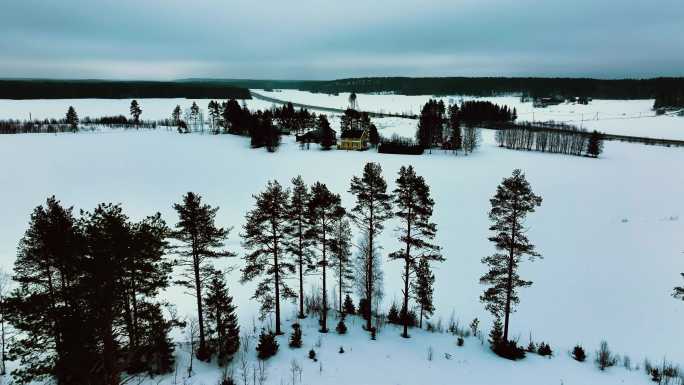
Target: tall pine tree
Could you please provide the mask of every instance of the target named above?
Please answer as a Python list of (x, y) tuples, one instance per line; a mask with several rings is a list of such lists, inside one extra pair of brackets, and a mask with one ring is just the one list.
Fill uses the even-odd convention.
[(130, 113), (133, 119), (133, 123), (137, 126), (139, 124), (140, 120), (140, 116), (142, 113), (142, 109), (139, 104), (137, 100), (132, 100), (130, 107)]
[(492, 313), (495, 318), (504, 318), (502, 342), (508, 343), (509, 321), (510, 313), (514, 311), (514, 306), (520, 301), (516, 289), (530, 286), (532, 282), (521, 279), (517, 271), (522, 258), (526, 255), (532, 260), (540, 256), (527, 238), (525, 223), (526, 216), (542, 204), (542, 198), (534, 194), (524, 174), (517, 168), (510, 177), (505, 179), (497, 188), (497, 192), (490, 201), (492, 207), (489, 213), (489, 217), (494, 223), (489, 229), (495, 233), (489, 240), (495, 244), (497, 252), (490, 256), (483, 258), (482, 262), (488, 265), (490, 269), (486, 274), (481, 277), (480, 282), (489, 286), (479, 299), (486, 304), (485, 308)]
[(401, 312), (401, 317), (403, 325), (403, 337), (408, 339), (409, 309), (410, 288), (418, 264), (418, 260), (437, 261), (445, 260), (439, 253), (440, 248), (432, 243), (437, 231), (436, 224), (430, 222), (433, 210), (434, 202), (430, 196), (430, 190), (423, 177), (416, 175), (412, 166), (406, 167), (402, 166), (399, 172), (399, 176), (396, 181), (397, 186), (394, 191), (394, 202), (397, 210), (394, 214), (400, 219), (401, 225), (398, 229), (399, 239), (404, 247), (390, 254), (389, 258), (395, 260), (402, 260), (404, 265), (402, 275), (404, 285), (403, 292), (403, 302)]
[[(356, 196), (356, 203), (350, 213), (352, 219), (355, 223), (368, 237), (366, 277), (366, 293), (372, 297), (373, 289), (374, 263), (375, 259), (372, 253), (377, 249), (376, 238), (384, 228), (384, 222), (392, 216), (391, 205), (392, 197), (387, 192), (387, 185), (382, 175), (382, 169), (378, 163), (367, 163), (364, 167), (362, 178), (353, 176), (349, 192)], [(370, 331), (372, 327), (371, 321), (373, 298), (368, 298), (366, 329)]]
[(257, 286), (253, 298), (261, 301), (261, 314), (262, 318), (271, 312), (275, 311), (275, 332), (277, 336), (283, 334), (281, 327), (281, 298), (295, 298), (296, 294), (286, 283), (287, 276), (295, 272), (295, 266), (286, 258), (287, 242), (286, 232), (287, 228), (289, 192), (276, 181), (269, 181), (266, 190), (254, 196), (255, 200), (255, 207), (247, 214), (242, 236), (243, 240), (243, 246), (250, 252), (244, 256), (246, 264), (242, 271), (242, 282), (251, 281), (259, 277), (264, 277)]
[(394, 204), (397, 210), (394, 214), (399, 218), (402, 224), (398, 227), (399, 239), (403, 247), (389, 255), (390, 259), (401, 260), (404, 264), (402, 279), (404, 283), (401, 317), (404, 328), (402, 336), (408, 338), (408, 327), (409, 319), (408, 314), (410, 294), (409, 290), (419, 259), (424, 259), (430, 261), (443, 261), (444, 259), (439, 253), (439, 246), (431, 243), (437, 232), (437, 225), (431, 222), (432, 210), (435, 203), (430, 196), (430, 188), (422, 177), (417, 175), (412, 166), (406, 167), (402, 166), (396, 182), (397, 186), (394, 190)]
[(300, 175), (292, 180), (293, 186), (287, 213), (288, 252), (294, 256), (298, 271), (298, 277), (299, 291), (298, 296), (299, 318), (305, 318), (304, 307), (304, 274), (310, 270), (311, 259), (310, 250), (310, 240), (307, 236), (307, 231), (309, 227), (307, 213), (310, 196), (309, 190)]
[(196, 298), (199, 333), (199, 345), (196, 355), (199, 360), (209, 360), (209, 353), (205, 333), (202, 289), (205, 281), (210, 277), (213, 270), (209, 260), (233, 256), (234, 254), (226, 250), (222, 249), (231, 229), (217, 227), (215, 223), (215, 217), (219, 208), (202, 203), (202, 197), (192, 192), (188, 192), (183, 198), (183, 202), (173, 205), (179, 216), (179, 221), (176, 225), (176, 229), (171, 235), (182, 244), (178, 252), (179, 258), (179, 264), (183, 269), (183, 278), (178, 283), (188, 288)]
[(343, 294), (349, 294), (349, 282), (354, 278), (351, 257), (351, 227), (349, 222), (345, 217), (340, 217), (333, 225), (333, 230), (332, 265), (334, 271), (337, 276), (339, 313), (344, 315), (343, 302)]
[(320, 325), (320, 330), (323, 334), (328, 332), (327, 323), (328, 302), (327, 289), (327, 268), (329, 263), (327, 254), (335, 248), (334, 223), (338, 221), (345, 215), (345, 211), (341, 204), (341, 200), (340, 196), (329, 191), (326, 185), (317, 181), (311, 188), (311, 197), (308, 208), (308, 218), (310, 226), (307, 234), (320, 251), (320, 259), (315, 263), (321, 269), (322, 283), (322, 307)]

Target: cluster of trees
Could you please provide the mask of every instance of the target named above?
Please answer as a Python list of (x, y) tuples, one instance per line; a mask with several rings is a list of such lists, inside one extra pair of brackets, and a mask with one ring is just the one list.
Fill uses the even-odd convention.
[[(368, 140), (371, 145), (376, 146), (379, 144), (380, 139), (377, 127), (372, 122), (368, 112), (361, 112), (352, 108), (347, 108), (341, 118), (340, 126), (341, 132), (343, 135), (349, 132), (360, 132), (367, 131), (369, 136)], [(353, 101), (357, 100), (354, 96)]]
[(517, 120), (517, 112), (515, 108), (511, 110), (507, 105), (501, 106), (488, 101), (466, 101), (461, 104), (459, 111), (459, 119), (466, 124), (479, 124), (487, 122), (511, 122)]
[[(416, 134), (416, 141), (422, 148), (431, 150), (434, 146), (456, 153), (461, 149), (466, 155), (472, 152), (479, 146), (480, 138), (479, 128), (475, 127), (474, 124), (467, 124), (462, 128), (462, 112), (456, 104), (451, 105), (447, 108), (442, 100), (431, 99), (422, 107)], [(502, 110), (499, 106), (492, 105), (492, 110)]]
[(274, 118), (279, 126), (283, 131), (290, 132), (300, 135), (309, 131), (317, 127), (317, 117), (315, 113), (311, 112), (307, 109), (303, 108), (296, 110), (291, 102), (288, 103), (280, 107), (274, 107), (273, 112)]
[(36, 133), (44, 133), (73, 132), (74, 130), (72, 126), (67, 123), (65, 119), (50, 119), (27, 121), (17, 120), (13, 120), (0, 120), (0, 134), (13, 134)]
[[(395, 215), (402, 224), (398, 230), (399, 241), (405, 246), (389, 255), (391, 259), (403, 261), (402, 279), (404, 283), (402, 313), (409, 312), (409, 299), (414, 298), (422, 316), (428, 317), (433, 313), (432, 288), (434, 279), (429, 263), (444, 260), (433, 241), (436, 233), (436, 225), (430, 221), (433, 204), (426, 181), (416, 174), (411, 166), (401, 168), (394, 193), (389, 193), (379, 164), (367, 163), (361, 177), (353, 177), (349, 190), (356, 198), (356, 203), (349, 211), (342, 207), (340, 195), (330, 191), (325, 184), (317, 182), (308, 187), (300, 177), (293, 178), (291, 189), (285, 188), (276, 181), (269, 182), (264, 191), (254, 196), (256, 205), (248, 212), (242, 235), (243, 245), (249, 252), (245, 257), (245, 266), (242, 270), (242, 282), (259, 280), (253, 298), (261, 302), (261, 316), (275, 313), (275, 335), (282, 334), (281, 317), (281, 301), (291, 299), (298, 301), (299, 317), (305, 317), (304, 275), (320, 275), (320, 304), (317, 308), (320, 319), (320, 332), (328, 333), (329, 291), (328, 271), (333, 271), (338, 308), (341, 315), (352, 312), (353, 306), (348, 296), (355, 284), (360, 298), (359, 312), (366, 320), (365, 328), (374, 335), (373, 316), (381, 290), (378, 286), (381, 279), (377, 237), (384, 229), (384, 223)], [(353, 222), (362, 233), (356, 261), (352, 260), (351, 226)], [(294, 276), (298, 283), (298, 293), (288, 284)], [(408, 337), (408, 324), (404, 324), (403, 336)], [(347, 330), (343, 323), (337, 326), (337, 330)]]
[(494, 136), (499, 146), (511, 149), (557, 153), (575, 155), (579, 156), (584, 155), (597, 158), (603, 150), (603, 134), (596, 131), (590, 133), (585, 130), (570, 126), (562, 125), (552, 126), (547, 123), (528, 123), (522, 124), (509, 125), (498, 130)]
[[(174, 367), (174, 345), (169, 336), (171, 329), (186, 324), (176, 316), (174, 306), (158, 299), (158, 293), (171, 285), (171, 272), (175, 265), (182, 267), (184, 280), (179, 282), (192, 290), (197, 297), (199, 322), (192, 320), (192, 325), (199, 324), (199, 347), (196, 353), (198, 358), (209, 361), (214, 355), (220, 364), (227, 362), (239, 347), (239, 330), (235, 310), (222, 273), (213, 268), (208, 259), (231, 255), (220, 249), (228, 231), (213, 225), (216, 209), (202, 203), (198, 195), (187, 193), (182, 202), (174, 206), (181, 217), (175, 230), (169, 229), (158, 212), (137, 222), (130, 220), (120, 205), (100, 204), (91, 212), (81, 212), (79, 216), (74, 216), (72, 208), (65, 208), (53, 197), (34, 210), (27, 230), (19, 245), (13, 278), (17, 287), (3, 298), (2, 315), (17, 332), (8, 354), (21, 363), (13, 372), (14, 379), (22, 383), (52, 379), (61, 384), (120, 384), (123, 374), (148, 373), (152, 375), (170, 372)], [(165, 257), (171, 250), (177, 250), (178, 260), (172, 261)]]
[(399, 137), (398, 135), (394, 135), (390, 138), (381, 138), (378, 148), (378, 153), (401, 154), (416, 155), (420, 155), (424, 153), (424, 148), (416, 143), (411, 139)]
[(653, 108), (655, 109), (664, 108), (680, 108), (684, 107), (684, 89), (680, 89), (678, 90), (674, 90), (670, 92), (664, 93), (660, 93), (656, 95)]

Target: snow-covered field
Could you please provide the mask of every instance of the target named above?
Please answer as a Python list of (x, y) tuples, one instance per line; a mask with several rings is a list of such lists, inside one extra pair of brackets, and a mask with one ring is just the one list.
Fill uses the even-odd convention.
[[(682, 284), (679, 273), (684, 271), (684, 174), (678, 169), (684, 162), (684, 149), (608, 142), (601, 160), (499, 149), (493, 143), (493, 133), (485, 130), (483, 147), (468, 157), (441, 153), (414, 157), (361, 152), (302, 150), (287, 136), (277, 153), (249, 149), (249, 139), (226, 135), (181, 135), (164, 130), (60, 134), (0, 135), (0, 250), (0, 265), (11, 270), (17, 242), (26, 228), (31, 210), (53, 194), (65, 204), (88, 210), (100, 202), (120, 202), (134, 220), (159, 210), (170, 225), (177, 221), (172, 205), (187, 191), (199, 192), (209, 204), (221, 206), (217, 218), (219, 224), (233, 227), (227, 247), (242, 254), (238, 235), (254, 195), (272, 178), (284, 184), (300, 173), (309, 184), (319, 179), (342, 196), (344, 206), (351, 207), (354, 199), (346, 192), (352, 175), (359, 175), (365, 162), (380, 162), (391, 189), (400, 166), (410, 164), (430, 183), (436, 204), (434, 220), (439, 225), (438, 240), (448, 261), (436, 267), (435, 302), (439, 318), (446, 324), (452, 312), (462, 325), (479, 316), (488, 331), (491, 319), (477, 299), (484, 288), (477, 281), (486, 269), (479, 260), (494, 250), (487, 240), (489, 200), (499, 182), (515, 168), (525, 170), (534, 190), (545, 198), (541, 208), (529, 217), (529, 237), (545, 258), (522, 266), (521, 275), (535, 282), (531, 288), (522, 290), (519, 311), (512, 316), (512, 334), (526, 345), (530, 332), (536, 341), (549, 341), (557, 356), (547, 361), (534, 356), (516, 364), (495, 357), (475, 339), (468, 339), (464, 348), (455, 347), (454, 338), (413, 331), (414, 338), (404, 341), (393, 329), (385, 329), (374, 344), (367, 343), (355, 324), (349, 336), (325, 336), (321, 350), (324, 373), (304, 357), (317, 336), (310, 328), (302, 351), (289, 352), (285, 338), (280, 339), (281, 353), (271, 361), (269, 384), (290, 383), (286, 374), (294, 354), (304, 365), (304, 383), (414, 383), (425, 378), (424, 383), (501, 383), (512, 376), (524, 383), (648, 383), (644, 374), (614, 368), (606, 375), (587, 363), (580, 367), (566, 355), (577, 342), (583, 344), (591, 357), (603, 338), (619, 354), (628, 354), (635, 364), (648, 356), (653, 362), (665, 358), (684, 364), (683, 303), (670, 297), (673, 286)], [(16, 113), (31, 111), (33, 117), (62, 117), (65, 105), (74, 104), (81, 116), (127, 114), (129, 100), (0, 101), (0, 118), (23, 118)], [(236, 299), (243, 328), (250, 329), (258, 305), (250, 298), (255, 286), (238, 284), (236, 271), (231, 276), (231, 291)], [(188, 107), (191, 100), (142, 99), (143, 119), (166, 118), (175, 104)], [(385, 261), (385, 308), (400, 295), (400, 263)], [(174, 287), (163, 295), (178, 306), (179, 314), (192, 314), (194, 298)], [(398, 247), (391, 221), (381, 238), (385, 255)], [(368, 379), (348, 376), (371, 361), (377, 370)], [(398, 131), (412, 137), (414, 127), (407, 123)], [(247, 101), (250, 108), (270, 107), (267, 102)], [(427, 362), (427, 346), (434, 346), (435, 361)], [(625, 102), (635, 112), (643, 102)], [(196, 383), (213, 384), (215, 380), (195, 378)], [(238, 258), (221, 264), (243, 266)], [(348, 352), (341, 356), (336, 353), (341, 344)], [(398, 102), (397, 111), (413, 102)], [(444, 358), (445, 351), (453, 354), (451, 361)], [(358, 99), (364, 109), (365, 94)]]
[[(480, 98), (458, 95), (452, 96), (436, 97), (447, 103), (458, 103), (462, 100), (486, 100), (517, 109), (519, 121), (550, 121), (563, 122), (587, 129), (613, 134), (684, 140), (684, 117), (670, 115), (656, 116), (652, 108), (654, 100), (650, 99), (640, 100), (594, 100), (587, 105), (568, 103), (542, 108), (534, 108), (531, 101), (522, 103), (518, 96), (501, 96)], [(423, 105), (431, 96), (427, 95), (409, 96), (386, 94), (359, 94), (357, 98), (358, 109), (375, 112), (419, 114)], [(337, 108), (347, 108), (349, 93), (341, 93), (337, 95), (319, 94), (296, 90), (277, 90), (269, 92), (262, 90), (255, 90), (264, 95), (283, 100), (318, 106)], [(389, 126), (396, 126), (404, 119), (379, 119)]]

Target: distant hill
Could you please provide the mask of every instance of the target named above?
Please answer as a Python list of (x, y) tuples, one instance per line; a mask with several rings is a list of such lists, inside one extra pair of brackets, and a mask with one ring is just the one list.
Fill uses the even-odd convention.
[(137, 98), (188, 98), (247, 99), (251, 97), (248, 89), (220, 82), (186, 81), (119, 81), (97, 80), (56, 80), (34, 79), (0, 79), (0, 99), (56, 99), (79, 98), (107, 98), (114, 99)]
[(542, 97), (554, 95), (565, 96), (581, 96), (595, 98), (618, 99), (634, 99), (655, 98), (660, 95), (681, 93), (684, 89), (684, 78), (620, 79), (614, 80), (583, 78), (491, 77), (368, 77), (318, 81), (289, 80), (223, 79), (189, 79), (185, 81), (225, 84), (239, 87), (265, 89), (297, 89), (306, 91), (333, 94), (342, 92), (375, 93), (389, 92), (404, 95), (443, 95), (458, 94), (478, 96), (489, 96), (501, 94), (517, 94)]

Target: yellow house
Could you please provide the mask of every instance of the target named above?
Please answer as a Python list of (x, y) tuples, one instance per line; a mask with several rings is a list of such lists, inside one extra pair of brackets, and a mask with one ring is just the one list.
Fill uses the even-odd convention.
[(349, 150), (366, 150), (368, 147), (368, 139), (369, 135), (367, 130), (347, 130), (342, 132), (341, 136), (341, 140), (338, 146), (338, 149)]

